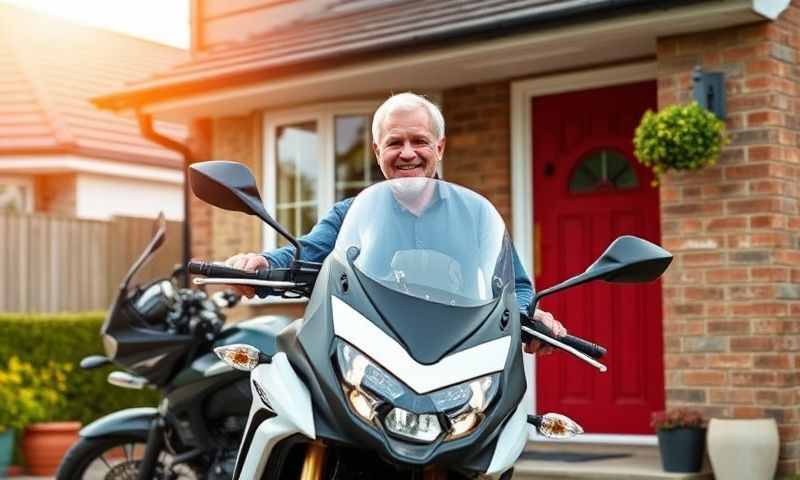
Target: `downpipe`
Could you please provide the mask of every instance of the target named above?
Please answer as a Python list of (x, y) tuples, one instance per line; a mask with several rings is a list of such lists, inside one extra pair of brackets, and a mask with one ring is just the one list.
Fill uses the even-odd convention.
[[(165, 136), (155, 131), (151, 114), (144, 114), (137, 110), (136, 114), (140, 131), (143, 137), (163, 147), (177, 152), (181, 154), (183, 158), (182, 173), (183, 171), (183, 184), (182, 188), (184, 219), (182, 231), (183, 235), (182, 254), (182, 264), (185, 268), (191, 258), (190, 250), (191, 246), (190, 211), (190, 200), (188, 174), (188, 168), (194, 160), (192, 152), (188, 145)], [(189, 273), (184, 268), (181, 275), (182, 288), (189, 288)]]

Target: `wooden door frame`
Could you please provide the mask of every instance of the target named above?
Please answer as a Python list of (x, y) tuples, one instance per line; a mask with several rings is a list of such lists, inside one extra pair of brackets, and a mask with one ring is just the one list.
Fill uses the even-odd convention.
[[(534, 119), (532, 114), (531, 101), (534, 97), (657, 79), (657, 63), (654, 59), (627, 64), (568, 73), (550, 75), (511, 82), (510, 108), (511, 176), (512, 235), (515, 246), (521, 261), (530, 276), (534, 271), (533, 233), (534, 217), (533, 147), (532, 128)], [(589, 434), (576, 437), (577, 441), (591, 443), (653, 445), (657, 444), (656, 435), (602, 434)], [(535, 384), (535, 357), (534, 359), (532, 384)], [(537, 397), (533, 394), (534, 410)]]

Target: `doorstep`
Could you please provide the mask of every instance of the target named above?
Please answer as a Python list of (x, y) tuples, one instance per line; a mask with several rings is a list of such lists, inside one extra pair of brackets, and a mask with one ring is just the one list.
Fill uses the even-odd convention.
[[(662, 469), (658, 446), (640, 445), (631, 446), (626, 445), (589, 444), (565, 441), (549, 442), (529, 442), (522, 457), (515, 465), (513, 480), (714, 480), (707, 461), (702, 473), (666, 473)], [(563, 458), (567, 458), (581, 461), (565, 461)], [(547, 459), (542, 457), (562, 458), (562, 459)], [(525, 458), (527, 452), (532, 458)], [(584, 459), (580, 457), (595, 458), (597, 459)]]

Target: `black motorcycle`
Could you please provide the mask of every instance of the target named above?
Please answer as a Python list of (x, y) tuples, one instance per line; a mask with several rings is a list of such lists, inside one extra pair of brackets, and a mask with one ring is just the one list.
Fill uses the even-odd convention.
[(223, 364), (212, 352), (213, 348), (233, 343), (248, 343), (270, 331), (281, 331), (290, 321), (283, 317), (261, 317), (223, 330), (224, 318), (223, 309), (233, 307), (240, 300), (238, 295), (221, 292), (210, 297), (198, 290), (175, 288), (172, 279), (161, 279), (139, 287), (129, 287), (132, 278), (164, 243), (166, 227), (164, 219), (160, 216), (152, 239), (140, 257), (133, 265), (120, 286), (119, 293), (100, 331), (106, 356), (90, 356), (81, 361), (81, 368), (90, 369), (113, 363), (125, 371), (113, 371), (108, 378), (109, 383), (124, 388), (153, 388), (161, 391), (162, 397), (158, 408), (132, 408), (114, 412), (95, 421), (81, 430), (79, 440), (62, 460), (57, 475), (57, 480), (212, 479), (231, 479), (237, 450), (248, 418), (251, 396), (248, 375)]

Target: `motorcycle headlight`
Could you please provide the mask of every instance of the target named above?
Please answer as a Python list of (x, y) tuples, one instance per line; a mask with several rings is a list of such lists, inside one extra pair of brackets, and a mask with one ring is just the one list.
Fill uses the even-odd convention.
[(475, 379), (434, 392), (430, 396), (438, 411), (448, 412), (451, 428), (446, 440), (453, 440), (464, 436), (472, 432), (478, 425), (483, 418), (486, 409), (496, 396), (499, 389), (500, 374), (496, 373)]
[[(396, 406), (394, 401), (404, 396), (413, 397), (419, 396), (357, 349), (341, 340), (337, 339), (336, 347), (339, 373), (350, 408), (360, 417), (370, 423), (377, 424), (379, 406), (388, 402), (393, 408), (380, 409), (384, 413), (383, 424), (390, 433), (415, 441), (429, 443), (437, 438), (445, 431), (447, 441), (460, 438), (472, 432), (484, 417), (484, 413), (499, 391), (500, 373), (488, 375), (442, 389), (426, 395), (433, 404), (434, 412), (418, 414)], [(451, 425), (445, 430), (439, 419), (441, 415), (443, 422)]]
[(345, 342), (339, 341), (337, 345), (337, 354), (340, 371), (343, 379), (350, 387), (365, 392), (370, 392), (388, 401), (396, 400), (406, 392), (406, 387), (399, 381), (359, 351)]

